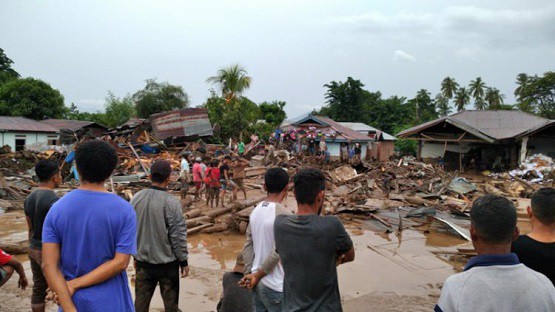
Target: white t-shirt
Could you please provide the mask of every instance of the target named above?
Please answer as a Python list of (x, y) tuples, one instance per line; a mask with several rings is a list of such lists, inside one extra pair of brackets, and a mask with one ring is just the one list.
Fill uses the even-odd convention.
[(185, 172), (189, 173), (190, 168), (189, 163), (187, 160), (183, 159), (181, 161), (181, 171), (182, 173)]
[[(250, 226), (252, 235), (254, 255), (254, 259), (252, 269), (253, 273), (259, 270), (267, 257), (275, 250), (274, 227), (274, 223), (276, 215), (276, 204), (272, 202), (261, 202), (253, 211), (250, 216)], [(262, 278), (261, 283), (275, 291), (282, 292), (283, 290), (284, 270), (280, 261), (269, 274)]]

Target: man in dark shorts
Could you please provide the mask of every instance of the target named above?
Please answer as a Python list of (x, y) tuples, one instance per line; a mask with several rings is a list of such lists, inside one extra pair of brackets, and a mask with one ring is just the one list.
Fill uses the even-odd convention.
[(35, 189), (26, 199), (24, 203), (24, 207), (27, 223), (29, 230), (29, 256), (31, 269), (33, 274), (33, 288), (31, 300), (31, 307), (33, 312), (45, 311), (45, 305), (46, 291), (48, 286), (42, 272), (41, 266), (42, 262), (42, 234), (43, 224), (47, 214), (51, 207), (59, 198), (53, 190), (61, 184), (62, 178), (59, 166), (56, 162), (49, 160), (40, 160), (35, 166), (35, 172), (39, 180), (39, 187)]
[(238, 285), (244, 275), (244, 262), (241, 252), (237, 257), (236, 264), (232, 272), (225, 273), (222, 280), (223, 290), (222, 297), (217, 306), (217, 312), (249, 312), (253, 311), (253, 296), (251, 291)]
[[(0, 287), (6, 283), (12, 276), (14, 271), (18, 273), (20, 278), (19, 277), (18, 285), (21, 289), (25, 290), (28, 285), (28, 282), (23, 267), (19, 261), (15, 260), (12, 256), (0, 249)], [(252, 304), (252, 302), (248, 304)]]
[(527, 235), (521, 235), (512, 244), (512, 250), (518, 257), (521, 262), (530, 268), (547, 276), (555, 286), (555, 188), (542, 188), (533, 194), (531, 198), (531, 207), (527, 207), (527, 211), (532, 225), (532, 231)]
[(233, 186), (233, 201), (237, 200), (237, 193), (240, 189), (243, 193), (246, 200), (247, 197), (246, 190), (244, 184), (244, 180), (246, 177), (245, 168), (250, 165), (248, 161), (242, 158), (235, 158), (231, 164), (231, 167), (233, 171), (233, 177), (232, 181), (234, 185)]
[(182, 215), (181, 203), (173, 195), (167, 192), (172, 170), (170, 162), (161, 160), (154, 163), (151, 168), (150, 175), (152, 186), (148, 189), (142, 190), (135, 195), (131, 202), (137, 214), (137, 252), (135, 256), (136, 262), (135, 307), (137, 312), (148, 312), (151, 299), (158, 283), (166, 312), (178, 312), (179, 286), (179, 273), (183, 279), (189, 272), (188, 262), (187, 233), (186, 223)]
[(302, 169), (294, 176), (294, 190), (298, 208), (297, 215), (276, 215), (274, 226), (276, 250), (280, 257), (285, 275), (283, 286), (283, 311), (342, 311), (337, 276), (337, 265), (354, 260), (355, 252), (352, 241), (338, 218), (334, 216), (320, 216), (325, 197), (325, 177), (321, 171), (314, 169)]
[(226, 192), (231, 185), (231, 178), (229, 162), (231, 161), (231, 157), (229, 155), (225, 155), (222, 164), (220, 167), (220, 177), (221, 189), (220, 193), (221, 203), (222, 207), (224, 207), (224, 203), (225, 197)]

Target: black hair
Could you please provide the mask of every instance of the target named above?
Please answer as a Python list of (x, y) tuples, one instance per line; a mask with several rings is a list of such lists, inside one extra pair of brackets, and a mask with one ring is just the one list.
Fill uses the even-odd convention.
[(51, 160), (39, 160), (35, 166), (35, 172), (40, 182), (46, 182), (48, 181), (53, 177), (60, 171), (58, 163), (55, 162)]
[(217, 167), (219, 163), (219, 160), (214, 158), (211, 162), (211, 164), (213, 167)]
[(223, 159), (227, 160), (231, 160), (231, 156), (229, 155), (227, 155), (223, 157), (225, 158)]
[(494, 244), (511, 243), (517, 223), (517, 216), (516, 209), (513, 203), (505, 197), (490, 194), (479, 198), (473, 203), (470, 215), (471, 222), (483, 241)]
[(151, 174), (151, 181), (155, 183), (162, 183), (171, 175), (163, 175), (163, 174), (159, 172), (156, 172)]
[(311, 168), (307, 168), (305, 169), (301, 169), (294, 177), (294, 181), (295, 197), (298, 204), (305, 204), (312, 205), (315, 201), (318, 194), (323, 190), (325, 190), (325, 184), (326, 180), (324, 174), (319, 170)]
[(531, 207), (533, 212), (536, 217), (541, 223), (549, 225), (555, 223), (555, 188), (549, 187), (539, 189), (533, 194), (531, 198)]
[(280, 193), (286, 188), (288, 183), (290, 179), (289, 175), (286, 170), (278, 167), (274, 167), (267, 170), (264, 176), (265, 183), (267, 192), (274, 194)]
[(81, 178), (81, 180), (93, 183), (100, 183), (109, 178), (117, 164), (118, 160), (117, 154), (115, 148), (106, 142), (99, 140), (92, 140), (78, 146), (75, 152), (75, 159), (77, 168)]

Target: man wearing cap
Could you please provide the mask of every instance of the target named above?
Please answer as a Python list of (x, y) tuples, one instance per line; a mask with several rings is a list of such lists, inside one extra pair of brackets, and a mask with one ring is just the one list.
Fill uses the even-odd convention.
[(184, 279), (189, 273), (188, 261), (187, 236), (186, 223), (182, 215), (182, 208), (179, 200), (167, 192), (166, 188), (170, 181), (170, 176), (172, 171), (170, 163), (166, 161), (157, 161), (152, 165), (150, 177), (153, 185), (148, 189), (142, 190), (135, 195), (131, 202), (137, 214), (137, 253), (135, 257), (136, 265), (135, 308), (137, 312), (148, 311), (151, 299), (158, 283), (166, 311), (178, 311), (179, 285), (179, 272)]

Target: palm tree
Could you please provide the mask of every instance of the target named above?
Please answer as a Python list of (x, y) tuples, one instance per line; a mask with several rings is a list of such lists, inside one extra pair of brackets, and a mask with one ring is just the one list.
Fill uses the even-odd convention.
[(215, 84), (219, 85), (219, 87), (222, 93), (222, 97), (226, 100), (226, 103), (229, 103), (233, 100), (235, 100), (241, 96), (242, 92), (249, 88), (252, 80), (252, 78), (248, 76), (246, 70), (238, 64), (234, 64), (226, 68), (219, 69), (216, 76), (209, 77), (206, 82)]
[(437, 94), (434, 101), (435, 101), (435, 105), (438, 111), (439, 117), (443, 117), (447, 116), (451, 114), (452, 110), (449, 104), (449, 99), (442, 94), (440, 93), (441, 94)]
[(503, 104), (504, 104), (504, 100), (503, 100), (505, 96), (502, 94), (500, 92), (497, 88), (494, 88), (488, 87), (485, 96), (485, 100), (487, 101), (488, 105), (488, 109), (500, 109)]
[(514, 93), (515, 97), (520, 101), (522, 101), (524, 88), (525, 89), (527, 87), (530, 80), (528, 75), (524, 73), (521, 73), (517, 75), (517, 80), (516, 82), (518, 86), (515, 90)]
[(476, 79), (471, 81), (469, 87), (470, 94), (472, 95), (475, 100), (475, 108), (479, 110), (482, 110), (486, 108), (485, 103), (483, 99), (485, 90), (487, 88), (485, 83), (484, 82), (481, 77), (477, 77)]
[(452, 99), (453, 98), (458, 87), (458, 84), (453, 78), (447, 77), (442, 81), (441, 86), (441, 91), (444, 97), (448, 99)]
[(462, 87), (461, 87), (456, 92), (454, 101), (458, 112), (464, 110), (465, 106), (470, 102), (470, 96), (469, 92), (466, 88)]

